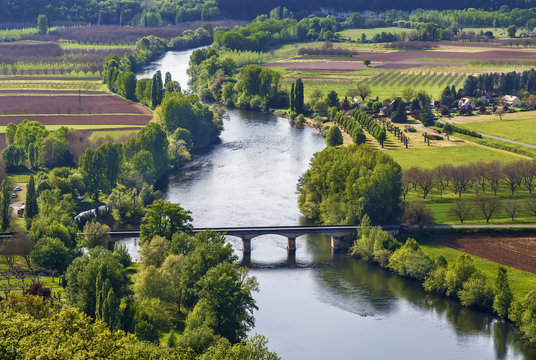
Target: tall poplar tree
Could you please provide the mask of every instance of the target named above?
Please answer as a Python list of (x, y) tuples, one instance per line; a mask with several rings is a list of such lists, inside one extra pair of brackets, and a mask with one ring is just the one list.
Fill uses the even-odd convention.
[(295, 85), (293, 82), (291, 86), (290, 101), (290, 106), (291, 112), (295, 111)]
[(10, 213), (11, 208), (10, 206), (11, 202), (11, 198), (8, 186), (6, 179), (3, 179), (1, 187), (1, 214), (2, 218), (1, 223), (1, 231), (5, 231), (9, 228), (11, 220)]
[(303, 83), (301, 77), (296, 80), (294, 100), (294, 104), (295, 110), (297, 114), (302, 114), (304, 110), (304, 94)]
[(38, 213), (38, 208), (34, 177), (35, 176), (31, 175), (27, 187), (26, 200), (25, 204), (24, 215), (28, 229), (31, 225), (31, 219), (35, 217)]

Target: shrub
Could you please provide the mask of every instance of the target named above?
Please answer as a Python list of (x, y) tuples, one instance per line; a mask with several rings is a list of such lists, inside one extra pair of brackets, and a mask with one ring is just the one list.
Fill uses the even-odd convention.
[(487, 309), (491, 308), (495, 294), (493, 288), (489, 283), (487, 278), (482, 272), (477, 270), (472, 273), (468, 280), (463, 283), (462, 288), (457, 292), (462, 305), (467, 306), (472, 306)]
[(392, 254), (389, 260), (389, 267), (399, 275), (406, 276), (420, 280), (424, 280), (426, 276), (433, 268), (433, 261), (426, 255), (424, 253), (414, 238), (409, 238), (403, 246)]

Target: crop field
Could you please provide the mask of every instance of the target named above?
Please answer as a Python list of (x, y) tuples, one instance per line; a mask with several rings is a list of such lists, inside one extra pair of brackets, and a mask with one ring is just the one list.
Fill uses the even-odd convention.
[(353, 40), (360, 40), (363, 33), (370, 40), (376, 34), (381, 34), (382, 32), (395, 34), (408, 33), (416, 30), (414, 29), (395, 27), (385, 27), (381, 28), (377, 28), (355, 29), (349, 29), (336, 33), (344, 38), (347, 38)]
[[(513, 264), (504, 264), (508, 266), (508, 276), (512, 292), (517, 298), (524, 296), (528, 291), (533, 290), (536, 285), (536, 278), (533, 273), (514, 268)], [(421, 246), (425, 253), (433, 258), (439, 255), (444, 256), (449, 263), (454, 263), (456, 259), (462, 252), (456, 249), (448, 237), (437, 241), (421, 244)], [(485, 273), (488, 278), (492, 279), (496, 278), (498, 269), (505, 261), (494, 262), (486, 258), (483, 253), (478, 254), (476, 252), (466, 251), (477, 256), (471, 256), (476, 267)], [(453, 234), (452, 236), (463, 238), (469, 238), (461, 234)], [(489, 237), (489, 235), (478, 235), (481, 237)], [(450, 247), (443, 246), (444, 244)]]

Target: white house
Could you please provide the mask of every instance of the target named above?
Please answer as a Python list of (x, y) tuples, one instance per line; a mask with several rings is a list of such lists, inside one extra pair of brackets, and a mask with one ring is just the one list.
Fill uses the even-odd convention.
[(458, 107), (463, 107), (467, 108), (470, 107), (473, 109), (477, 108), (476, 107), (476, 105), (472, 99), (468, 98), (461, 98), (458, 102)]
[(508, 95), (506, 95), (501, 98), (501, 103), (505, 105), (519, 107), (521, 104), (521, 100), (516, 96)]

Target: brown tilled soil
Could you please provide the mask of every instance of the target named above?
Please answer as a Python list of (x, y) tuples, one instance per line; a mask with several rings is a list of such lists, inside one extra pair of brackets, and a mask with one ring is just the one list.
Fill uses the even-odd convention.
[[(426, 65), (441, 66), (460, 66), (468, 64), (468, 60), (506, 61), (511, 59), (536, 61), (536, 51), (529, 51), (521, 49), (504, 48), (491, 45), (474, 45), (470, 47), (477, 47), (482, 48), (482, 51), (473, 52), (453, 51), (433, 51), (425, 51), (405, 50), (386, 52), (360, 52), (358, 56), (354, 57), (343, 58), (315, 57), (313, 61), (276, 62), (265, 65), (267, 67), (281, 67), (290, 70), (319, 71), (352, 71), (359, 70), (364, 68), (363, 59), (370, 59), (373, 67), (400, 69)], [(448, 43), (449, 48), (458, 47), (462, 48), (471, 46), (468, 44), (452, 44)], [(410, 59), (445, 59), (445, 61), (429, 61), (423, 60), (413, 61)], [(311, 60), (311, 58), (297, 57), (292, 60)]]
[(518, 234), (488, 234), (449, 234), (440, 236), (438, 242), (442, 245), (474, 255), (511, 267), (536, 274), (536, 234), (532, 235)]
[(21, 114), (28, 114), (26, 115), (39, 114), (151, 114), (150, 110), (146, 109), (142, 105), (131, 102), (114, 95), (107, 95), (103, 96), (86, 96), (82, 97), (74, 96), (0, 96), (0, 115)]
[(82, 91), (76, 90), (52, 90), (34, 89), (36, 90), (30, 89), (0, 89), (0, 94), (21, 94), (58, 95), (79, 95), (77, 94), (86, 95), (109, 95), (109, 93), (105, 91), (92, 91), (80, 90)]
[[(40, 80), (44, 80), (73, 81), (94, 81), (101, 80), (101, 77), (70, 77), (64, 76), (66, 77), (60, 76), (7, 76), (3, 77), (0, 77), (0, 81), (19, 81), (23, 80), (25, 81)], [(27, 70), (24, 74), (43, 74), (43, 70)], [(60, 74), (59, 69), (58, 71), (52, 70), (48, 70), (47, 69), (48, 73)]]
[(10, 123), (18, 124), (26, 119), (30, 121), (38, 121), (45, 125), (87, 125), (138, 125), (143, 126), (148, 124), (151, 119), (151, 115), (142, 115), (130, 114), (128, 115), (105, 115), (59, 116), (0, 116), (0, 126), (5, 126)]

